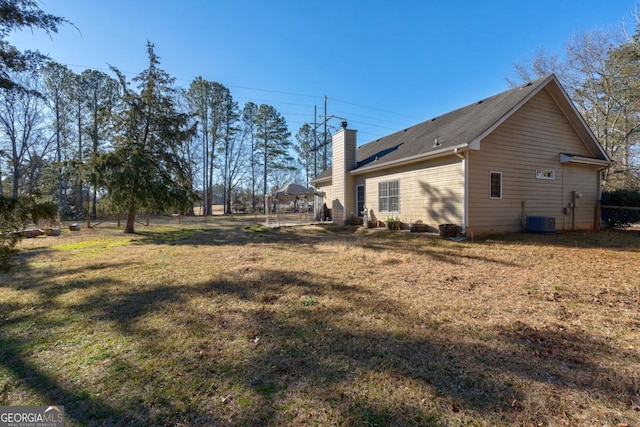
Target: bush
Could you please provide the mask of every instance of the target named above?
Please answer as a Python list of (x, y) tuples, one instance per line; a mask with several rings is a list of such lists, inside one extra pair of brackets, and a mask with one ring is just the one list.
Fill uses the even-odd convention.
[(18, 199), (4, 197), (0, 194), (0, 271), (5, 272), (9, 270), (11, 257), (16, 253), (15, 246), (21, 238), (17, 232), (23, 227), (19, 225), (24, 223), (24, 216)]
[[(601, 216), (603, 224), (611, 228), (628, 226), (632, 224), (640, 222), (640, 210), (632, 210), (608, 208), (601, 208)], [(640, 208), (640, 192), (628, 190), (613, 190), (615, 191), (603, 192), (601, 202), (602, 205), (626, 207), (636, 207)]]
[(36, 226), (40, 220), (45, 220), (53, 221), (57, 214), (57, 207), (50, 203), (37, 203), (34, 198), (22, 197), (24, 198), (13, 198), (0, 195), (0, 270), (5, 272), (9, 270), (11, 266), (10, 260), (17, 251), (15, 247), (22, 237), (21, 233), (30, 219)]

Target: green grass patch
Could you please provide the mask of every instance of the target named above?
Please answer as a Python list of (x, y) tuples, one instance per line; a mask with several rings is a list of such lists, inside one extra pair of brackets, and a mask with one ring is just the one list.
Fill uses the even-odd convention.
[(0, 278), (0, 404), (5, 405), (65, 405), (66, 425), (316, 425), (463, 425), (486, 426), (537, 425), (640, 425), (640, 413), (632, 406), (637, 402), (640, 340), (637, 319), (640, 282), (632, 280), (640, 250), (639, 234), (604, 233), (499, 236), (460, 243), (405, 231), (356, 232), (350, 227), (295, 227), (264, 232), (251, 229), (255, 218), (222, 218), (188, 224), (153, 224), (127, 236), (115, 227), (87, 230), (24, 242), (18, 267)]

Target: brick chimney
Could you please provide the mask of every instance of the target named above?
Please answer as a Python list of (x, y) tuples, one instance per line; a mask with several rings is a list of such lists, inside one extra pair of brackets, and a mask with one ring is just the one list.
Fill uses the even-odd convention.
[(332, 198), (331, 203), (333, 224), (344, 225), (348, 219), (350, 219), (352, 213), (357, 217), (356, 206), (356, 200), (355, 178), (347, 173), (354, 168), (356, 164), (356, 131), (347, 129), (347, 122), (343, 120), (341, 129), (332, 136)]

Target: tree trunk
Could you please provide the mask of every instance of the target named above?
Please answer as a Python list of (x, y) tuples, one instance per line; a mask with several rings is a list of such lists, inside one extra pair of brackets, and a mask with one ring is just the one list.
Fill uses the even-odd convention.
[(92, 200), (92, 208), (91, 215), (95, 218), (97, 214), (97, 207), (96, 209), (97, 201), (97, 192), (96, 188), (97, 184), (96, 183), (96, 179), (94, 179), (93, 191)]
[(209, 160), (209, 173), (208, 180), (209, 178), (208, 189), (209, 193), (208, 196), (208, 204), (206, 208), (208, 215), (213, 215), (214, 194), (213, 183), (214, 159), (214, 154), (215, 146), (212, 146)]
[[(269, 209), (267, 201), (267, 189), (268, 161), (268, 140), (266, 136), (264, 138), (264, 153), (263, 161), (264, 159), (263, 166), (264, 170), (263, 171), (263, 192), (265, 211), (265, 215)], [(266, 129), (266, 122), (265, 127)]]
[(252, 212), (256, 212), (256, 185), (255, 156), (255, 152), (256, 148), (254, 144), (253, 134), (252, 136), (251, 141), (251, 148), (252, 152), (251, 157), (251, 188)]
[(18, 162), (14, 160), (14, 167), (12, 183), (12, 197), (17, 199), (18, 195), (19, 182), (20, 174), (19, 165), (17, 165)]
[(62, 166), (62, 153), (60, 133), (60, 108), (59, 101), (56, 100), (55, 110), (56, 120), (56, 156), (58, 171), (58, 210), (61, 214), (64, 207), (65, 202), (63, 199), (63, 179), (62, 175), (63, 171)]
[(81, 107), (82, 106), (78, 105), (78, 131), (78, 165), (75, 172), (76, 174), (76, 189), (77, 193), (76, 196), (77, 204), (76, 208), (78, 215), (82, 215), (84, 209), (83, 190), (83, 182), (80, 174), (80, 170), (82, 163), (83, 158), (82, 155), (83, 148), (82, 133), (82, 128)]
[(230, 182), (229, 182), (226, 189), (226, 209), (228, 214), (231, 214), (232, 212), (232, 201), (231, 192), (232, 190)]
[[(203, 127), (203, 184), (202, 216), (206, 216), (208, 213), (207, 206), (209, 205), (208, 190), (208, 141), (207, 134), (208, 130), (205, 124)], [(206, 124), (206, 119), (204, 123)]]
[(124, 231), (124, 233), (135, 233), (135, 229), (134, 229), (136, 213), (136, 207), (135, 202), (131, 202), (129, 206), (128, 212), (127, 215), (127, 222)]

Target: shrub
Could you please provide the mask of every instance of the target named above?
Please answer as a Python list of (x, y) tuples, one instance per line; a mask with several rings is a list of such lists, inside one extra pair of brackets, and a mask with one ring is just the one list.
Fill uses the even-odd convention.
[[(602, 223), (609, 227), (623, 227), (628, 226), (634, 223), (640, 222), (640, 210), (633, 210), (609, 208), (602, 208), (601, 213)], [(607, 192), (603, 192), (601, 202), (602, 205), (626, 207), (636, 207), (640, 208), (640, 192), (621, 189)]]
[(0, 195), (0, 270), (5, 272), (9, 270), (11, 266), (10, 262), (13, 255), (17, 252), (15, 247), (22, 237), (21, 231), (25, 228), (30, 219), (35, 225), (42, 220), (46, 220), (53, 221), (57, 214), (57, 208), (54, 204), (48, 203), (37, 203), (34, 198), (25, 197), (19, 198), (7, 197)]

